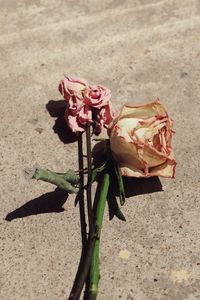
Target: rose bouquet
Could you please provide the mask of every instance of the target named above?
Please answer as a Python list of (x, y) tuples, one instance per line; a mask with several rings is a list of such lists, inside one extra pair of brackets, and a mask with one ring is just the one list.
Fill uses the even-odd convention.
[[(43, 180), (56, 185), (60, 188), (65, 190), (69, 193), (78, 193), (77, 198), (81, 206), (84, 213), (85, 201), (86, 195), (87, 210), (89, 229), (88, 235), (85, 230), (85, 237), (87, 241), (85, 253), (81, 258), (75, 281), (68, 299), (79, 299), (84, 285), (86, 282), (86, 299), (92, 300), (97, 298), (98, 289), (98, 285), (100, 277), (99, 264), (99, 253), (101, 232), (106, 201), (111, 190), (111, 181), (115, 180), (118, 188), (119, 204), (115, 196), (112, 199), (114, 210), (114, 215), (125, 222), (125, 218), (120, 208), (125, 202), (125, 194), (123, 176), (148, 178), (154, 176), (161, 176), (170, 178), (174, 178), (176, 164), (172, 147), (173, 123), (166, 111), (158, 99), (151, 103), (136, 105), (124, 105), (120, 113), (115, 118), (111, 103), (111, 94), (110, 90), (100, 85), (93, 86), (83, 79), (66, 76), (59, 84), (59, 90), (65, 99), (67, 104), (64, 118), (70, 130), (77, 135), (79, 154), (79, 171), (68, 170), (64, 173), (56, 173), (49, 170), (37, 169), (31, 174), (32, 178), (39, 180)], [(100, 159), (97, 164), (92, 156), (91, 141), (92, 135), (99, 135), (104, 127), (107, 128), (108, 138), (100, 142), (103, 143)], [(96, 179), (98, 183), (97, 188), (97, 198), (93, 201), (91, 186)], [(84, 166), (83, 144), (84, 140), (85, 135), (87, 154), (87, 167)], [(85, 176), (87, 176), (87, 182), (85, 185)], [(93, 139), (97, 141), (102, 139)]]

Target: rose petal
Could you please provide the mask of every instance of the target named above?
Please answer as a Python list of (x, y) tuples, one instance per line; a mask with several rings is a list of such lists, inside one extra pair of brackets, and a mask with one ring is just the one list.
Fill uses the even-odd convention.
[(82, 124), (84, 125), (88, 123), (92, 123), (93, 122), (92, 117), (92, 112), (90, 108), (87, 106), (85, 104), (79, 112), (78, 117), (78, 121)]
[(112, 135), (112, 137), (110, 140), (110, 146), (116, 160), (119, 162), (120, 166), (128, 166), (139, 169), (143, 169), (144, 167), (144, 165), (140, 158), (138, 154), (138, 150), (137, 145), (136, 145), (133, 143), (127, 143), (123, 137), (118, 136), (118, 134), (114, 132)]
[(169, 158), (166, 162), (159, 166), (152, 168), (152, 170), (150, 170), (150, 176), (158, 176), (170, 178), (175, 178), (175, 170), (176, 164), (175, 160), (170, 160)]
[(124, 118), (124, 116), (129, 117), (140, 118), (144, 119), (152, 117), (158, 115), (162, 116), (166, 116), (167, 114), (166, 110), (164, 108), (160, 102), (158, 98), (156, 101), (150, 103), (134, 105), (124, 105), (124, 106), (121, 113)]
[(80, 126), (77, 120), (77, 116), (72, 116), (70, 115), (65, 117), (67, 123), (69, 127), (72, 131), (73, 132), (83, 132), (84, 130), (84, 128)]
[(133, 118), (130, 118), (126, 119), (122, 119), (118, 121), (117, 126), (119, 128), (118, 133), (118, 135), (124, 138), (126, 142), (132, 142), (133, 140), (137, 140), (134, 137), (133, 133), (133, 129), (137, 127), (138, 123), (142, 120), (141, 119)]
[(112, 131), (112, 127), (121, 119), (126, 118), (126, 119), (131, 118), (135, 118), (144, 120), (153, 117), (160, 115), (161, 116), (167, 116), (167, 112), (166, 111), (160, 102), (158, 98), (156, 101), (149, 103), (145, 104), (133, 105), (124, 105), (118, 117), (113, 120), (112, 124), (110, 124), (108, 132), (108, 135), (111, 129)]
[(136, 177), (138, 178), (143, 177), (147, 177), (144, 173), (144, 172), (138, 169), (134, 168), (124, 167), (120, 167), (121, 172), (122, 176), (132, 177)]
[(74, 77), (64, 76), (66, 77), (62, 80), (61, 81), (59, 85), (59, 90), (60, 92), (67, 101), (68, 101), (73, 97), (71, 96), (75, 96), (80, 100), (84, 99), (83, 98), (83, 92), (87, 89), (89, 88), (87, 81), (86, 81), (83, 79), (78, 78)]
[(87, 105), (91, 106), (91, 107), (100, 109), (105, 106), (108, 105), (111, 97), (111, 93), (110, 90), (102, 86), (98, 85), (96, 86), (90, 86), (90, 87), (86, 92), (85, 97)]
[(76, 77), (73, 77), (65, 76), (63, 83), (64, 83), (64, 86), (66, 90), (70, 90), (72, 94), (77, 93), (84, 90), (89, 87), (89, 86), (86, 80)]

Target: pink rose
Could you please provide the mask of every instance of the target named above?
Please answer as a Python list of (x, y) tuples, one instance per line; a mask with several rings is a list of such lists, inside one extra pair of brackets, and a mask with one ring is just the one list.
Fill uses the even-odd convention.
[(59, 85), (59, 90), (67, 102), (67, 108), (65, 114), (65, 119), (68, 125), (73, 132), (84, 132), (87, 125), (93, 124), (94, 128), (94, 133), (99, 134), (104, 126), (109, 124), (113, 118), (113, 113), (110, 102), (111, 94), (110, 90), (104, 87), (99, 85), (95, 86), (90, 86), (86, 80), (78, 78), (66, 76)]
[(123, 176), (138, 177), (160, 176), (174, 178), (176, 164), (171, 144), (173, 132), (172, 128), (173, 124), (166, 111), (158, 99), (157, 101), (150, 103), (138, 105), (125, 105), (117, 118), (114, 119), (110, 125), (108, 131), (110, 138), (110, 146), (114, 157), (118, 163)]
[(102, 86), (98, 85), (96, 86), (90, 86), (90, 87), (87, 91), (85, 96), (86, 98), (86, 102), (87, 102), (89, 106), (100, 109), (101, 108), (104, 106), (108, 105), (110, 101), (111, 95), (111, 94), (110, 90)]

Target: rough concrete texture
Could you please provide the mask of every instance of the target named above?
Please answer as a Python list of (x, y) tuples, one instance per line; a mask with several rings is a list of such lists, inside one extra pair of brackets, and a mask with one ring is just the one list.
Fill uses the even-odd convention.
[[(147, 102), (159, 97), (175, 121), (176, 135), (174, 141), (177, 164), (176, 180), (162, 179), (163, 191), (128, 198), (123, 210), (128, 221), (124, 223), (115, 218), (109, 222), (107, 208), (105, 216), (101, 252), (101, 275), (99, 299), (112, 300), (118, 299), (133, 300), (186, 300), (200, 299), (200, 173), (199, 169), (200, 155), (200, 39), (200, 0), (124, 0), (102, 0), (74, 1), (48, 0), (26, 1), (0, 0), (0, 18), (1, 116), (1, 159), (0, 163), (1, 185), (1, 234), (0, 299), (5, 300), (19, 299), (44, 300), (66, 299), (70, 291), (76, 271), (81, 250), (81, 241), (79, 208), (74, 206), (74, 196), (68, 196), (46, 183), (33, 181), (29, 183), (23, 177), (23, 169), (36, 164), (61, 172), (70, 167), (77, 168), (77, 143), (66, 144), (64, 137), (59, 138), (59, 126), (63, 125), (61, 119), (51, 116), (45, 106), (49, 101), (62, 99), (57, 89), (58, 83), (64, 73), (77, 75), (85, 78), (90, 82), (103, 84), (111, 89), (115, 108), (119, 109), (123, 103)], [(58, 128), (55, 133), (53, 127), (56, 122)]]

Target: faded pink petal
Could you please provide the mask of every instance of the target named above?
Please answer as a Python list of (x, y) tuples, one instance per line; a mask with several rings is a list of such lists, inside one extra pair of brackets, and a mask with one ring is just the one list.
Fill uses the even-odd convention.
[(72, 96), (74, 96), (80, 100), (83, 99), (84, 95), (84, 91), (88, 88), (89, 88), (87, 81), (86, 80), (75, 77), (71, 77), (65, 76), (64, 80), (61, 80), (60, 84), (59, 85), (59, 90), (60, 92), (67, 101), (69, 101), (70, 100)]
[(82, 108), (79, 112), (78, 117), (79, 122), (83, 125), (89, 124), (93, 123), (92, 116), (92, 112), (90, 108), (87, 106), (85, 105), (84, 104)]
[(82, 126), (78, 123), (77, 116), (68, 115), (68, 113), (66, 109), (65, 117), (64, 117), (66, 121), (66, 122), (73, 133), (74, 132), (83, 132), (85, 130), (84, 127), (80, 127)]
[(93, 110), (93, 118), (95, 122), (95, 133), (98, 134), (99, 134), (104, 126), (108, 126), (111, 122), (114, 116), (113, 110), (112, 110), (110, 102), (109, 103), (109, 104), (104, 107), (100, 110), (97, 109)]
[(70, 99), (69, 98), (68, 105), (69, 113), (73, 115), (76, 115), (81, 109), (83, 105), (83, 101), (73, 95)]
[(98, 85), (96, 86), (90, 86), (90, 88), (86, 91), (86, 95), (85, 96), (87, 104), (92, 107), (100, 109), (101, 108), (107, 105), (108, 105), (109, 102), (111, 97), (111, 93), (110, 90), (102, 86)]

